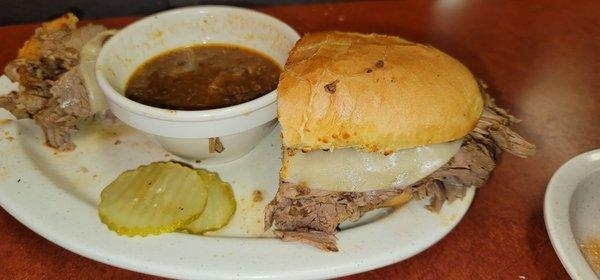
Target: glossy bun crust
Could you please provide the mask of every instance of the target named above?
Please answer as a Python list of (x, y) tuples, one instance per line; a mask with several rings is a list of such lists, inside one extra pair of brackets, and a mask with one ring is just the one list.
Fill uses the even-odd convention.
[(477, 81), (466, 67), (450, 56), (432, 47), (414, 43), (394, 36), (337, 32), (309, 33), (298, 41), (290, 54), (278, 86), (278, 116), (282, 127), (283, 145), (288, 148), (305, 150), (341, 148), (348, 147), (370, 151), (388, 153), (396, 150), (456, 140), (464, 136), (474, 128), (482, 112), (483, 101)]

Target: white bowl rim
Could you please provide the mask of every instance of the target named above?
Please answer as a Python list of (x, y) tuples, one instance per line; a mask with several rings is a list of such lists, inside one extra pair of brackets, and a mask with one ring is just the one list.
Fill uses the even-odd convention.
[(237, 7), (220, 5), (202, 5), (172, 9), (147, 16), (128, 25), (122, 29), (116, 34), (109, 39), (99, 53), (95, 70), (97, 80), (105, 95), (111, 101), (118, 106), (128, 111), (151, 118), (173, 121), (205, 121), (233, 117), (252, 112), (264, 107), (272, 104), (276, 101), (277, 89), (274, 90), (260, 97), (247, 102), (228, 107), (206, 110), (199, 110), (193, 111), (164, 109), (150, 106), (139, 103), (127, 98), (115, 90), (105, 77), (102, 70), (104, 66), (102, 62), (106, 60), (107, 50), (114, 42), (124, 35), (127, 30), (140, 25), (157, 19), (164, 16), (169, 16), (173, 14), (191, 13), (221, 11), (230, 11), (243, 12), (266, 21), (270, 21), (273, 25), (277, 25), (287, 35), (297, 40), (301, 37), (295, 30), (281, 20), (266, 14), (249, 9)]
[(594, 272), (585, 259), (575, 239), (570, 222), (565, 225), (563, 221), (568, 221), (570, 216), (569, 212), (571, 200), (580, 182), (590, 174), (588, 168), (594, 165), (591, 158), (597, 158), (600, 154), (600, 149), (595, 149), (578, 155), (570, 159), (558, 168), (551, 178), (545, 192), (543, 211), (546, 228), (552, 245), (556, 252), (559, 259), (572, 279), (598, 279)]

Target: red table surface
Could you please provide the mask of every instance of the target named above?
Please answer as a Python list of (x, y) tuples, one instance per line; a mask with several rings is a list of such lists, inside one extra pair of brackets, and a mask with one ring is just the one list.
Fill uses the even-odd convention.
[[(443, 0), (437, 1), (419, 1), (357, 2), (261, 8), (257, 9), (284, 21), (301, 33), (334, 29), (338, 30), (392, 34), (435, 46), (456, 57), (490, 85), (498, 102), (524, 121), (516, 129), (539, 147), (537, 155), (526, 160), (505, 154), (488, 184), (479, 190), (470, 209), (462, 221), (446, 238), (415, 257), (380, 269), (351, 276), (345, 279), (532, 279), (569, 279), (549, 241), (543, 218), (543, 201), (546, 185), (554, 171), (569, 158), (600, 146), (600, 1), (476, 1)], [(84, 258), (59, 247), (32, 232), (4, 211), (0, 209), (0, 278), (14, 279), (65, 278), (81, 279), (96, 278), (116, 278), (149, 279), (153, 277), (113, 267)], [(18, 48), (31, 33), (36, 25), (0, 26), (0, 65), (4, 65), (15, 56)], [(122, 27), (137, 18), (113, 18), (93, 21), (113, 27)]]

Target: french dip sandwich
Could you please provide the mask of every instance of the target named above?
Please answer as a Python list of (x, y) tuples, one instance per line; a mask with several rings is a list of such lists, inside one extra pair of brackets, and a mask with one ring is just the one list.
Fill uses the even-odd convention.
[(347, 220), (356, 221), (365, 213), (377, 208), (400, 206), (412, 199), (430, 199), (429, 210), (438, 212), (445, 201), (451, 202), (464, 196), (468, 187), (481, 187), (487, 180), (502, 150), (520, 157), (532, 155), (536, 148), (508, 127), (518, 119), (496, 106), (485, 90), (485, 85), (477, 81), (471, 72), (458, 61), (437, 49), (392, 36), (336, 32), (306, 34), (295, 46), (291, 52), (278, 86), (278, 115), (282, 130), (283, 156), (279, 190), (265, 210), (265, 229), (274, 228), (274, 233), (285, 241), (300, 241), (328, 251), (337, 251), (335, 235), (339, 224)]

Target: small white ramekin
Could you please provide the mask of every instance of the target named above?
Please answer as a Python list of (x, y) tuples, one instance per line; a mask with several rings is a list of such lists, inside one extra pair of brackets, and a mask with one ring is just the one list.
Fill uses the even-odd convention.
[[(126, 98), (123, 94), (128, 80), (137, 67), (150, 58), (171, 49), (199, 44), (222, 43), (244, 46), (264, 53), (283, 65), (293, 45), (299, 38), (298, 33), (284, 23), (270, 16), (248, 9), (220, 6), (198, 6), (171, 10), (146, 17), (124, 28), (110, 39), (103, 47), (98, 57), (95, 70), (97, 80), (105, 96), (110, 109), (123, 122), (137, 129), (152, 135), (168, 151), (182, 157), (200, 160), (207, 163), (221, 163), (236, 159), (247, 153), (276, 126), (276, 90), (256, 99), (237, 105), (218, 109), (195, 111), (186, 111), (162, 109), (141, 104)], [(209, 139), (218, 137), (225, 149), (220, 153), (209, 150)]]

